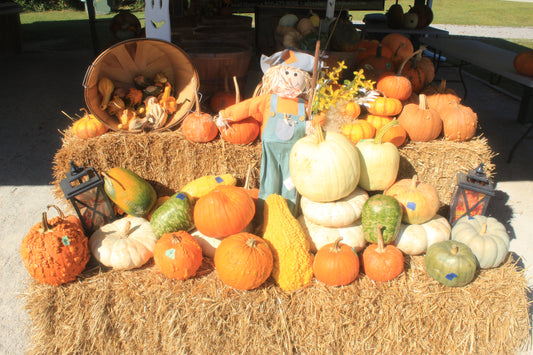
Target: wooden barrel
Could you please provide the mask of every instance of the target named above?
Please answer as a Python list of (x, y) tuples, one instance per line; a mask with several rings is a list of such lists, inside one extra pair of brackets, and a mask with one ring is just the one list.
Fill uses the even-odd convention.
[(205, 95), (209, 96), (218, 91), (224, 90), (224, 86), (225, 80), (229, 80), (231, 89), (232, 77), (236, 76), (242, 91), (245, 86), (247, 74), (252, 54), (252, 47), (244, 45), (240, 43), (225, 43), (215, 42), (193, 41), (188, 42), (184, 41), (180, 45), (186, 52), (193, 62), (200, 80), (200, 92)]
[(178, 110), (169, 118), (164, 126), (156, 130), (168, 129), (180, 123), (192, 107), (199, 84), (198, 74), (188, 55), (176, 45), (162, 40), (141, 38), (123, 41), (108, 48), (97, 57), (89, 67), (86, 73), (83, 84), (84, 88), (84, 96), (87, 107), (92, 114), (108, 127), (113, 130), (119, 130), (119, 122), (117, 118), (111, 115), (100, 107), (102, 98), (98, 91), (97, 85), (100, 79), (104, 77), (110, 78), (116, 88), (128, 89), (135, 86), (134, 77), (140, 74), (147, 78), (152, 78), (158, 73), (164, 73), (173, 87), (178, 106)]
[(197, 39), (204, 41), (231, 43), (242, 43), (246, 45), (253, 46), (254, 40), (254, 33), (252, 28), (247, 26), (200, 26), (195, 28), (193, 32)]

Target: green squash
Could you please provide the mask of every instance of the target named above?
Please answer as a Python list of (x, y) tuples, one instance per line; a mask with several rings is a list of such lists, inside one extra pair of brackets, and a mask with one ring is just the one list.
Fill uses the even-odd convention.
[(157, 237), (160, 238), (163, 234), (168, 233), (175, 232), (180, 230), (187, 231), (191, 230), (194, 226), (193, 217), (193, 205), (187, 194), (182, 192), (177, 192), (166, 201), (158, 208), (153, 212), (150, 222), (152, 228)]
[(458, 287), (466, 285), (473, 280), (478, 266), (477, 260), (471, 249), (466, 244), (456, 241), (449, 240), (436, 243), (430, 246), (426, 252), (425, 261), (426, 270), (431, 277), (444, 285), (449, 286)]
[(113, 202), (126, 213), (131, 216), (142, 217), (146, 215), (153, 207), (157, 200), (157, 195), (155, 189), (145, 180), (133, 172), (125, 168), (115, 167), (103, 174), (104, 178), (104, 189), (106, 193)]
[(393, 197), (380, 194), (376, 194), (368, 199), (363, 206), (361, 221), (363, 229), (363, 233), (366, 240), (371, 243), (377, 243), (378, 239), (378, 230), (381, 229), (384, 243), (386, 244), (394, 242), (399, 232), (402, 216), (402, 208), (398, 201)]

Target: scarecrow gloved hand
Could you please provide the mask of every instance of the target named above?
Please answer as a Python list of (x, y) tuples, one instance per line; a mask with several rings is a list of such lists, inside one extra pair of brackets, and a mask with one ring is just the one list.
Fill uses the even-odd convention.
[(215, 123), (216, 125), (219, 129), (224, 128), (228, 128), (230, 127), (227, 120), (223, 118), (221, 114), (219, 112), (219, 114), (215, 116)]

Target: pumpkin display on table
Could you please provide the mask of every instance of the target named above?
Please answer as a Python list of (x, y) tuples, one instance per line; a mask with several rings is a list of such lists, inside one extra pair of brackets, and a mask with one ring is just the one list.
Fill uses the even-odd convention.
[(404, 257), (401, 251), (393, 245), (385, 245), (383, 237), (381, 232), (382, 226), (378, 224), (374, 228), (377, 238), (376, 242), (368, 246), (364, 251), (362, 257), (362, 262), (365, 274), (373, 281), (389, 281), (395, 278), (403, 272), (404, 268)]
[(290, 153), (289, 162), (290, 172), (293, 183), (299, 193), (312, 201), (321, 202), (329, 202), (338, 200), (349, 195), (356, 187), (359, 182), (360, 172), (359, 156), (357, 150), (350, 140), (340, 133), (329, 131), (325, 132), (319, 127), (314, 134), (303, 137), (295, 143)]
[(398, 121), (391, 121), (380, 130), (376, 135), (374, 139), (365, 139), (360, 141), (355, 145), (358, 151), (360, 164), (360, 173), (359, 186), (367, 191), (373, 191), (384, 190), (391, 186), (396, 181), (399, 169), (400, 157), (399, 151), (395, 145), (389, 142), (382, 142), (383, 136), (390, 127), (398, 124)]
[(379, 235), (382, 238), (384, 243), (387, 244), (393, 243), (398, 234), (402, 218), (402, 209), (398, 201), (391, 196), (381, 194), (377, 194), (370, 197), (364, 204), (361, 219), (362, 226), (365, 239), (371, 243), (377, 243)]
[(158, 208), (153, 212), (150, 220), (150, 224), (154, 232), (159, 239), (163, 234), (181, 231), (189, 231), (194, 227), (193, 216), (193, 205), (186, 193), (178, 192), (169, 198)]
[(113, 202), (128, 215), (141, 217), (146, 215), (151, 211), (157, 200), (157, 194), (152, 185), (135, 173), (127, 169), (119, 167), (115, 167), (103, 173), (104, 179), (104, 189), (106, 193)]
[(271, 276), (283, 291), (294, 291), (309, 285), (313, 277), (313, 272), (312, 268), (313, 258), (310, 252), (310, 245), (300, 224), (292, 214), (285, 199), (281, 195), (271, 194), (265, 199), (263, 233), (263, 238), (268, 244), (273, 254), (274, 259), (273, 268)]
[(436, 139), (441, 134), (443, 125), (442, 119), (437, 111), (428, 106), (427, 100), (425, 94), (419, 94), (419, 104), (408, 104), (404, 106), (402, 111), (398, 118), (399, 123), (406, 131), (410, 139), (417, 142), (427, 142)]
[(320, 248), (315, 256), (313, 263), (313, 271), (315, 278), (319, 281), (331, 286), (339, 286), (348, 285), (356, 279), (359, 273), (360, 263), (358, 255), (352, 248), (345, 244), (341, 243), (341, 238), (339, 238), (333, 243), (328, 244)]
[(255, 214), (255, 204), (253, 200), (243, 188), (230, 185), (220, 185), (204, 196), (198, 199), (194, 207), (193, 216), (195, 226), (201, 233), (210, 237), (223, 238), (241, 232), (252, 220)]
[(196, 110), (188, 114), (184, 119), (181, 125), (181, 130), (186, 139), (192, 142), (201, 143), (209, 142), (215, 139), (218, 134), (218, 129), (213, 118), (210, 114), (201, 111), (201, 109), (197, 91), (196, 93)]
[(154, 247), (153, 255), (155, 264), (164, 275), (170, 278), (180, 280), (185, 280), (195, 276), (197, 271), (201, 265), (203, 259), (202, 250), (195, 238), (185, 231), (180, 231), (176, 232), (163, 234)]
[(108, 127), (106, 126), (99, 120), (93, 115), (88, 113), (86, 109), (83, 108), (80, 110), (84, 111), (84, 115), (79, 119), (74, 122), (72, 126), (72, 130), (75, 136), (79, 138), (84, 139), (96, 137), (102, 135), (108, 131)]
[(363, 250), (367, 243), (363, 233), (363, 229), (361, 224), (361, 220), (359, 219), (348, 225), (341, 227), (328, 227), (311, 222), (304, 214), (298, 217), (298, 221), (302, 227), (310, 246), (310, 251), (314, 253), (326, 244), (333, 243), (337, 238), (341, 238), (342, 242), (348, 245), (357, 252)]
[(444, 138), (451, 141), (462, 142), (470, 140), (476, 134), (478, 123), (478, 118), (476, 113), (469, 107), (455, 102), (453, 102), (445, 108), (441, 109), (439, 113), (443, 123), (443, 132)]
[(425, 267), (428, 274), (434, 279), (440, 283), (447, 286), (458, 287), (464, 286), (471, 282), (474, 278), (476, 273), (478, 264), (475, 256), (469, 247), (463, 243), (452, 240), (446, 240), (434, 244), (429, 247), (425, 256)]
[(418, 19), (416, 28), (421, 29), (426, 27), (430, 25), (433, 20), (433, 13), (432, 8), (425, 3), (425, 1), (415, 1), (414, 7), (412, 5), (407, 13), (412, 13), (416, 14)]
[(96, 259), (103, 265), (114, 269), (127, 270), (140, 267), (146, 263), (153, 255), (154, 248), (158, 239), (147, 220), (141, 217), (127, 216), (102, 226), (89, 237), (89, 248)]
[(30, 276), (40, 283), (57, 286), (75, 280), (78, 275), (84, 270), (86, 265), (90, 258), (90, 255), (86, 237), (80, 224), (64, 217), (62, 213), (57, 217), (48, 220), (47, 212), (43, 212), (41, 222), (34, 225), (22, 240), (20, 249), (22, 261)]
[(451, 239), (465, 244), (471, 249), (477, 260), (481, 268), (487, 268), (498, 267), (504, 261), (508, 254), (510, 243), (508, 234), (504, 225), (493, 217), (489, 217), (481, 215), (475, 215), (471, 217), (461, 217), (454, 225), (451, 232)]
[(396, 182), (385, 191), (383, 194), (391, 196), (399, 201), (403, 211), (402, 216), (402, 222), (408, 224), (421, 224), (427, 222), (435, 216), (440, 207), (440, 203), (437, 190), (433, 185), (419, 181), (416, 174), (410, 179), (402, 179)]
[(257, 236), (250, 233), (238, 233), (223, 239), (216, 250), (214, 258), (214, 264), (218, 277), (227, 285), (239, 290), (249, 290), (257, 288), (265, 282), (271, 274), (273, 268), (274, 258), (271, 250), (265, 240)]
[(520, 74), (528, 76), (533, 76), (533, 50), (530, 50), (522, 52), (516, 54), (513, 60), (513, 65), (516, 71)]
[(394, 244), (399, 249), (405, 254), (410, 255), (419, 255), (425, 253), (430, 246), (438, 242), (450, 239), (451, 227), (447, 219), (440, 215), (436, 215), (430, 220), (421, 224), (401, 224), (399, 232)]

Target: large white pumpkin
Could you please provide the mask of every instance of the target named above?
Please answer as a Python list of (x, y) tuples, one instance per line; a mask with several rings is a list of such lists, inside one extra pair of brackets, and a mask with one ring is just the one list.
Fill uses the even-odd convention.
[(330, 202), (314, 202), (305, 197), (301, 197), (301, 206), (302, 214), (311, 222), (326, 227), (345, 227), (353, 223), (361, 217), (362, 209), (364, 204), (369, 197), (367, 192), (360, 188), (356, 188), (351, 194), (346, 197), (336, 201)]
[(317, 134), (313, 134), (299, 139), (294, 145), (291, 151), (289, 164), (292, 181), (299, 194), (312, 201), (319, 202), (329, 202), (338, 200), (347, 196), (354, 190), (359, 182), (360, 170), (359, 156), (356, 148), (345, 136), (336, 132), (325, 132), (323, 135), (319, 129)]
[(419, 255), (424, 253), (427, 251), (428, 247), (435, 243), (450, 239), (451, 227), (447, 219), (439, 215), (435, 215), (432, 219), (422, 224), (401, 224), (399, 233), (394, 243), (402, 252), (408, 255)]
[(495, 218), (480, 215), (476, 215), (471, 217), (465, 216), (460, 218), (453, 227), (451, 233), (451, 239), (461, 242), (469, 246), (476, 257), (481, 268), (489, 268), (499, 266), (504, 260), (508, 254), (510, 242), (505, 226)]
[(353, 248), (357, 252), (363, 250), (366, 244), (360, 219), (348, 226), (339, 228), (334, 228), (324, 227), (313, 223), (306, 219), (302, 214), (298, 219), (298, 220), (304, 231), (310, 243), (310, 248), (311, 252), (315, 253), (322, 247), (327, 244), (334, 243), (338, 238), (342, 238), (342, 243), (346, 244)]
[(399, 169), (400, 155), (396, 146), (389, 142), (382, 142), (381, 139), (384, 132), (382, 128), (378, 133), (374, 139), (368, 139), (360, 140), (356, 146), (359, 153), (361, 172), (359, 186), (368, 191), (375, 191), (384, 190), (391, 186), (396, 181)]
[(157, 239), (151, 227), (150, 222), (143, 218), (139, 217), (128, 216), (102, 226), (98, 230), (93, 233), (89, 239), (89, 247), (91, 252), (100, 263), (111, 268), (126, 270), (136, 268), (142, 266), (153, 256), (153, 252)]

